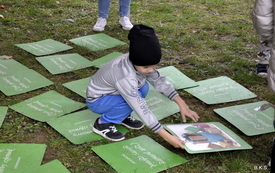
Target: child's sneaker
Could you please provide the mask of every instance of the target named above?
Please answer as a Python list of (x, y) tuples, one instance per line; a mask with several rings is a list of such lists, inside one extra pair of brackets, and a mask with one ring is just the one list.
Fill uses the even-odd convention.
[(256, 72), (258, 76), (265, 78), (267, 78), (268, 64), (257, 64), (256, 67)]
[(120, 141), (125, 139), (124, 135), (116, 129), (115, 125), (112, 123), (99, 124), (98, 122), (99, 118), (97, 118), (94, 124), (93, 129), (94, 132), (102, 136), (107, 139), (111, 140), (112, 141)]
[(140, 120), (136, 120), (133, 116), (129, 115), (127, 118), (122, 121), (122, 123), (119, 123), (130, 129), (134, 129), (136, 130), (140, 129), (144, 127), (144, 125)]
[(122, 18), (121, 16), (119, 22), (123, 29), (126, 30), (130, 30), (133, 26), (128, 17), (127, 16), (123, 16)]
[(98, 31), (96, 32), (104, 31), (106, 24), (107, 24), (107, 20), (104, 18), (99, 17), (97, 20), (97, 21), (93, 28), (93, 31)]

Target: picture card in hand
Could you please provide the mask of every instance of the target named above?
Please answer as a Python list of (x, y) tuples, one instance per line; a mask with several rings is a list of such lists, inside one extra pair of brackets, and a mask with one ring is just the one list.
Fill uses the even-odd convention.
[(49, 80), (40, 74), (33, 70), (29, 70), (23, 70), (13, 74), (8, 74), (0, 76), (0, 89), (4, 94), (8, 96), (20, 94), (24, 93), (53, 84), (53, 82)]
[[(104, 139), (101, 136), (93, 132), (92, 130), (95, 120), (101, 115), (93, 113), (91, 110), (87, 109), (85, 110), (84, 110), (72, 113), (55, 119), (47, 122), (52, 127), (74, 144), (81, 144), (87, 142), (99, 140)], [(125, 133), (129, 130), (121, 126), (117, 126), (117, 131), (118, 129), (121, 133)]]
[(39, 56), (47, 55), (55, 53), (60, 52), (67, 50), (72, 49), (72, 47), (57, 41), (56, 41), (52, 39), (47, 39), (45, 40), (39, 41), (30, 43), (16, 44), (15, 45), (20, 48), (21, 48), (30, 53), (34, 55)]
[(126, 43), (109, 36), (105, 34), (101, 33), (98, 34), (90, 35), (77, 38), (71, 39), (70, 41), (75, 44), (80, 46), (85, 47), (91, 50), (92, 51), (104, 50), (110, 48), (120, 45), (122, 45), (126, 44)]
[(185, 141), (184, 147), (187, 152), (192, 154), (199, 153), (217, 152), (233, 150), (238, 150), (251, 149), (253, 148), (232, 131), (228, 128), (222, 124), (218, 122), (204, 122), (206, 123), (201, 123), (171, 124), (167, 124), (163, 125), (168, 131), (177, 136), (182, 140)]
[(207, 104), (214, 104), (230, 102), (253, 98), (257, 97), (257, 96), (246, 88), (239, 84), (233, 80), (225, 76), (221, 76), (221, 77), (214, 78), (201, 81), (198, 81), (199, 86), (197, 87), (190, 88), (184, 90), (186, 91), (199, 99)]
[(0, 106), (0, 127), (1, 127), (4, 120), (6, 116), (8, 109), (8, 107), (6, 106)]
[(3, 173), (25, 173), (29, 172), (30, 169), (36, 168), (40, 166), (46, 149), (46, 145), (44, 144), (21, 144), (15, 143), (3, 144), (4, 143), (0, 144), (0, 172)]
[(85, 78), (69, 82), (63, 84), (63, 86), (76, 93), (84, 98), (86, 98), (86, 92), (89, 80), (90, 80), (90, 77), (86, 78)]
[(111, 61), (111, 60), (116, 58), (124, 54), (122, 53), (117, 52), (113, 52), (105, 56), (100, 58), (93, 61), (92, 62), (92, 66), (94, 66), (100, 68), (108, 62)]
[(59, 74), (68, 72), (81, 69), (92, 66), (92, 62), (87, 59), (76, 53), (71, 53), (73, 54), (54, 55), (50, 56), (46, 56), (35, 58), (52, 74)]
[(173, 66), (167, 66), (169, 67), (165, 67), (158, 69), (159, 72), (166, 77), (167, 81), (171, 83), (177, 90), (180, 89), (189, 88), (193, 87), (198, 86), (197, 82), (196, 82), (188, 77), (176, 68)]
[(45, 164), (44, 164), (37, 168), (32, 168), (34, 169), (30, 168), (31, 169), (27, 172), (30, 173), (51, 173), (49, 172), (54, 173), (70, 173), (66, 167), (58, 160), (54, 160), (49, 162)]
[(21, 73), (21, 71), (29, 70), (29, 68), (27, 68), (27, 67), (12, 59), (1, 59), (1, 57), (6, 57), (4, 56), (0, 56), (0, 77), (3, 76), (10, 75), (18, 73)]
[[(180, 111), (179, 106), (173, 101), (169, 99), (165, 96), (156, 90), (153, 86), (149, 85), (150, 86), (148, 94), (145, 99), (149, 109), (155, 115), (158, 120), (160, 120), (176, 113)], [(135, 118), (140, 119), (136, 113), (134, 111), (132, 114)]]
[(86, 104), (80, 103), (72, 100), (62, 95), (57, 92), (52, 90), (24, 101), (11, 106), (9, 107), (12, 109), (26, 116), (39, 121), (44, 122), (54, 119), (58, 117), (77, 110), (82, 108), (86, 106)]
[(122, 141), (99, 146), (92, 147), (92, 150), (119, 173), (128, 173), (132, 172), (139, 173), (153, 173), (163, 171), (186, 162), (187, 160), (173, 153), (147, 136), (143, 135), (138, 137)]
[(270, 102), (265, 101), (261, 101), (259, 102), (251, 103), (240, 105), (238, 105), (227, 107), (216, 109), (214, 109), (214, 113), (215, 112), (228, 121), (241, 131), (248, 136), (258, 135), (273, 132), (275, 132), (273, 125), (274, 117), (274, 110), (273, 108), (269, 108), (263, 111), (258, 111), (257, 108), (258, 108), (264, 104), (268, 104)]

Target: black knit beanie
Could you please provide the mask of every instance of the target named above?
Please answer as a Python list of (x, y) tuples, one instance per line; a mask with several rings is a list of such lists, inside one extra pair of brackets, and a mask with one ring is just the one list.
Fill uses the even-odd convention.
[(138, 25), (134, 25), (130, 31), (128, 37), (129, 42), (130, 40), (129, 54), (129, 58), (131, 62), (135, 65), (139, 66), (143, 66), (154, 65), (159, 63), (162, 55), (161, 53), (161, 49), (159, 41), (157, 37), (153, 28), (140, 24)]

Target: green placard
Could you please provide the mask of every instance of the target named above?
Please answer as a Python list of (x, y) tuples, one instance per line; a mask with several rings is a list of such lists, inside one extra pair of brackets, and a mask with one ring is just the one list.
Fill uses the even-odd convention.
[(15, 95), (27, 92), (40, 88), (53, 84), (53, 82), (52, 82), (40, 74), (33, 70), (21, 70), (23, 71), (18, 71), (18, 73), (4, 75), (0, 77), (0, 89), (4, 94), (8, 96)]
[(66, 167), (58, 160), (54, 160), (52, 161), (47, 163), (37, 168), (29, 170), (28, 173), (70, 173)]
[[(160, 120), (167, 117), (180, 111), (179, 108), (179, 106), (173, 101), (172, 101), (162, 94), (155, 90), (155, 88), (150, 85), (148, 86), (150, 86), (148, 95), (147, 95), (145, 99), (147, 103), (148, 107), (158, 120)], [(140, 119), (136, 113), (134, 111), (132, 114), (135, 118)]]
[(214, 104), (230, 102), (247, 99), (258, 97), (256, 95), (244, 87), (233, 80), (225, 76), (221, 76), (221, 77), (214, 78), (201, 81), (198, 82), (199, 86), (194, 88), (186, 89), (184, 90), (193, 95), (207, 104)]
[(47, 39), (41, 41), (29, 43), (19, 44), (14, 44), (18, 47), (21, 48), (30, 53), (37, 56), (47, 55), (63, 51), (67, 50), (72, 49), (72, 47), (57, 41), (51, 39)]
[(1, 127), (4, 120), (5, 119), (8, 108), (7, 106), (0, 106), (0, 127)]
[(39, 167), (41, 163), (46, 149), (46, 145), (42, 144), (19, 144), (13, 143), (15, 144), (0, 144), (0, 172), (3, 173), (28, 173), (30, 169), (33, 169)]
[(124, 54), (122, 53), (117, 52), (113, 52), (105, 56), (100, 58), (93, 61), (92, 60), (92, 65), (96, 67), (100, 68), (108, 62), (115, 58), (119, 57), (120, 56)]
[(12, 59), (1, 59), (1, 57), (6, 57), (4, 56), (0, 56), (0, 76), (13, 75), (11, 74), (21, 73), (21, 71), (29, 70), (28, 69), (27, 67)]
[(59, 55), (47, 56), (35, 58), (52, 74), (57, 74), (64, 73), (80, 69), (92, 66), (92, 62), (88, 60), (80, 55), (76, 53), (71, 53), (73, 54), (67, 54)]
[(126, 44), (126, 43), (109, 36), (105, 34), (101, 33), (99, 34), (97, 34), (85, 36), (77, 38), (71, 39), (70, 41), (75, 44), (81, 46), (85, 47), (93, 51), (103, 50), (114, 47), (119, 45), (123, 45)]
[(76, 93), (84, 98), (86, 98), (86, 91), (90, 77), (86, 78), (85, 78), (70, 82), (64, 83), (63, 86), (67, 88)]
[[(92, 128), (96, 119), (101, 115), (94, 113), (88, 109), (69, 114), (55, 119), (47, 122), (52, 127), (74, 144), (79, 144), (92, 141), (99, 140), (103, 139), (100, 135), (93, 133)], [(116, 126), (119, 128), (117, 128), (120, 132), (124, 133), (128, 132), (126, 131), (128, 130), (120, 126)]]
[(189, 88), (193, 87), (198, 86), (197, 82), (196, 82), (188, 77), (173, 66), (170, 66), (166, 67), (158, 69), (159, 72), (166, 77), (167, 81), (174, 85), (175, 89), (180, 89)]
[(245, 134), (248, 136), (250, 136), (268, 133), (273, 132), (275, 132), (273, 125), (274, 113), (274, 109), (270, 108), (264, 111), (257, 111), (256, 107), (257, 108), (261, 106), (261, 105), (269, 103), (270, 102), (265, 101), (262, 101), (258, 102), (246, 104), (233, 106), (223, 108), (215, 109), (214, 110), (215, 112), (231, 123)]
[(186, 159), (179, 156), (173, 153), (162, 146), (147, 136), (143, 135), (138, 137), (123, 141), (104, 145), (92, 147), (92, 150), (104, 160), (118, 172), (121, 173), (153, 173), (162, 171), (181, 164), (186, 162)]
[(47, 92), (42, 94), (24, 101), (14, 105), (10, 106), (10, 108), (24, 115), (36, 120), (44, 122), (47, 121), (54, 119), (58, 117), (77, 110), (82, 108), (86, 106), (86, 104), (80, 103), (72, 100), (62, 95), (55, 91), (49, 91)]
[(206, 122), (202, 123), (172, 124), (163, 125), (168, 131), (177, 136), (182, 140), (185, 141), (184, 147), (187, 152), (192, 154), (199, 153), (217, 152), (233, 150), (238, 150), (251, 149), (253, 148), (232, 131), (228, 128), (222, 124), (218, 122)]

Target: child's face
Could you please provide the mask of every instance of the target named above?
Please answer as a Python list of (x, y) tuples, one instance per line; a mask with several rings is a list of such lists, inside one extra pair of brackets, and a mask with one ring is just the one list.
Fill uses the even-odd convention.
[(155, 68), (156, 70), (157, 65), (142, 66), (140, 66), (134, 65), (137, 71), (142, 74), (144, 75), (148, 75), (153, 72), (154, 72)]

